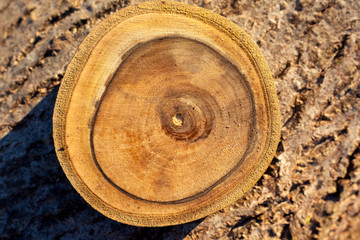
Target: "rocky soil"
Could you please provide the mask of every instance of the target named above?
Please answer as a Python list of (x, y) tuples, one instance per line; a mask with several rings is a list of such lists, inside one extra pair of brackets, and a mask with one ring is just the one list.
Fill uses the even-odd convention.
[(182, 225), (160, 228), (143, 228), (124, 225), (108, 219), (91, 208), (72, 187), (59, 166), (54, 150), (52, 138), (52, 113), (59, 85), (67, 67), (78, 46), (95, 25), (112, 13), (138, 1), (90, 0), (0, 0), (0, 239), (360, 239), (360, 2), (356, 0), (302, 0), (290, 1), (252, 0), (246, 1), (234, 0), (185, 0), (185, 2), (206, 8), (225, 16), (249, 33), (260, 47), (270, 66), (277, 88), (281, 111), (282, 137), (275, 157), (266, 173), (252, 189), (234, 204), (202, 220)]

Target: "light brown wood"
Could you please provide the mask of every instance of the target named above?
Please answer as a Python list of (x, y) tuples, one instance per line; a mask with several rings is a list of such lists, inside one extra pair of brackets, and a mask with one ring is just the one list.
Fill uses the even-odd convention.
[(218, 210), (237, 199), (257, 181), (266, 169), (275, 151), (279, 136), (279, 112), (276, 93), (267, 64), (257, 47), (241, 29), (227, 20), (211, 12), (195, 7), (172, 2), (155, 2), (142, 4), (122, 10), (105, 20), (85, 39), (68, 68), (60, 89), (54, 113), (54, 138), (59, 160), (68, 178), (76, 189), (93, 207), (112, 219), (137, 226), (160, 226), (178, 224), (201, 218)]

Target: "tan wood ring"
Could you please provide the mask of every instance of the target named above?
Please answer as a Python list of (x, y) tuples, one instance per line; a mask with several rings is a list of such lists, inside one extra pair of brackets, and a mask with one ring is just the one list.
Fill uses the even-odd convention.
[(172, 2), (158, 1), (144, 3), (121, 10), (101, 22), (86, 38), (80, 46), (68, 67), (59, 91), (53, 117), (54, 139), (57, 156), (64, 171), (73, 186), (90, 205), (108, 217), (124, 223), (140, 226), (161, 226), (179, 224), (205, 217), (238, 199), (257, 182), (268, 166), (276, 150), (280, 133), (279, 106), (273, 81), (267, 63), (256, 45), (246, 33), (230, 21), (210, 11), (193, 6)]

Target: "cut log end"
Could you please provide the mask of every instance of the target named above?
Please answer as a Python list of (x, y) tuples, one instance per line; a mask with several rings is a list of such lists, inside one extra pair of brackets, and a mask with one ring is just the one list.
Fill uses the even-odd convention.
[(170, 2), (143, 4), (120, 11), (103, 22), (82, 44), (68, 69), (60, 90), (54, 115), (54, 136), (56, 148), (65, 150), (58, 153), (59, 160), (72, 184), (92, 206), (107, 216), (125, 223), (142, 226), (158, 226), (178, 224), (201, 218), (222, 208), (238, 198), (256, 182), (267, 167), (275, 151), (279, 135), (279, 116), (276, 94), (268, 67), (259, 50), (239, 27), (213, 13), (191, 6)]

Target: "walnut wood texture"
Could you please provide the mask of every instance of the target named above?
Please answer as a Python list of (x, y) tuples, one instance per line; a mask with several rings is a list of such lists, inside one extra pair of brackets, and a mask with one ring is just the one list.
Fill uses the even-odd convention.
[(120, 222), (141, 226), (159, 226), (179, 224), (195, 220), (219, 210), (242, 196), (263, 174), (275, 153), (280, 133), (279, 109), (275, 88), (266, 62), (256, 45), (246, 33), (228, 20), (207, 10), (188, 5), (171, 2), (158, 1), (142, 4), (124, 9), (107, 18), (86, 37), (69, 65), (60, 88), (54, 112), (54, 141), (60, 163), (73, 186), (93, 207), (105, 215)]

